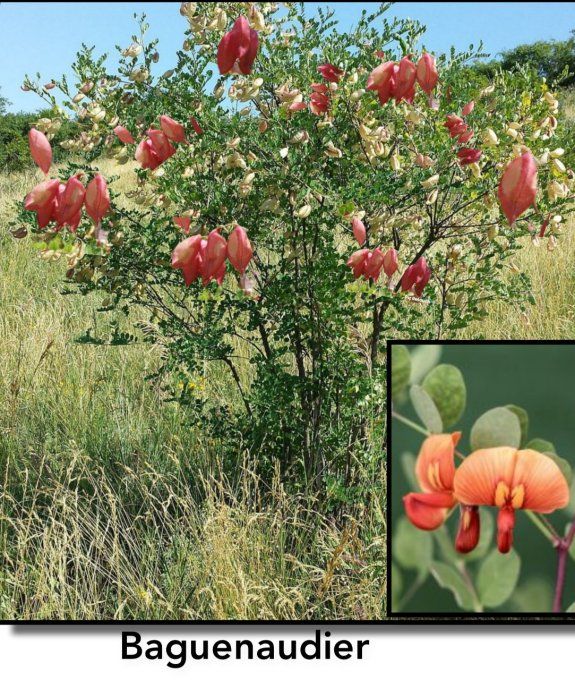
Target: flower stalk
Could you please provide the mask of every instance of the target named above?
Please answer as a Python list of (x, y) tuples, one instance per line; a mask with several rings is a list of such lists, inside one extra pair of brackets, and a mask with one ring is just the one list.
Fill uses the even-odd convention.
[(562, 610), (562, 604), (565, 581), (567, 560), (569, 551), (575, 537), (575, 516), (570, 525), (566, 536), (557, 540), (556, 546), (557, 554), (557, 572), (555, 590), (552, 613), (560, 613)]

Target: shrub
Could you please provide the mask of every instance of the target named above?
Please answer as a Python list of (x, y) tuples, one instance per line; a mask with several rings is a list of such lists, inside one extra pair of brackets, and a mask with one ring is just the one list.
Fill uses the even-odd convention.
[[(46, 259), (68, 257), (68, 280), (80, 293), (105, 292), (103, 309), (120, 308), (130, 320), (136, 307), (145, 310), (142, 339), (164, 347), (162, 378), (168, 396), (187, 406), (191, 424), (207, 432), (231, 472), (236, 468), (238, 452), (247, 449), (258, 458), (261, 473), (268, 479), (279, 462), (283, 480), (294, 487), (327, 493), (332, 500), (352, 502), (382, 491), (385, 384), (383, 350), (387, 336), (436, 337), (449, 335), (483, 315), (486, 302), (497, 298), (530, 301), (528, 276), (506, 277), (511, 259), (528, 233), (553, 245), (571, 205), (572, 179), (553, 144), (558, 102), (545, 84), (525, 69), (512, 75), (501, 70), (486, 87), (466, 78), (465, 66), (474, 53), (434, 57), (415, 48), (424, 28), (412, 21), (381, 21), (385, 8), (362, 16), (353, 31), (339, 33), (331, 11), (308, 16), (304, 5), (290, 5), (280, 12), (270, 4), (183, 3), (186, 36), (173, 70), (153, 78), (157, 43), (138, 38), (122, 52), (117, 75), (108, 73), (103, 60), (84, 47), (75, 65), (76, 87), (57, 80), (82, 130), (64, 143), (93, 162), (110, 151), (123, 163), (135, 154), (130, 139), (137, 141), (137, 186), (124, 197), (107, 185), (90, 164), (70, 164), (60, 174), (85, 173), (86, 215), (79, 208), (67, 221), (58, 210), (58, 196), (31, 193), (17, 223), (19, 237), (29, 231)], [(238, 394), (236, 407), (223, 406), (217, 391), (229, 381)], [(32, 211), (54, 221), (40, 229)], [(237, 224), (246, 229), (249, 245), (238, 235)], [(27, 79), (26, 87), (41, 93), (42, 86)], [(504, 210), (508, 220), (499, 213), (498, 185)], [(204, 391), (186, 389), (203, 381)], [(241, 270), (253, 248), (246, 275)]]

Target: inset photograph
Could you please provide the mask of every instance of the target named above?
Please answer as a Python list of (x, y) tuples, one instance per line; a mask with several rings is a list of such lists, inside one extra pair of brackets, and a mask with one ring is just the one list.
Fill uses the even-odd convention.
[(575, 495), (572, 484), (575, 437), (573, 382), (575, 374), (575, 343), (450, 342), (441, 344), (390, 343), (389, 354), (391, 367), (388, 446), (390, 474), (390, 616), (440, 615), (498, 617), (567, 615), (575, 611)]

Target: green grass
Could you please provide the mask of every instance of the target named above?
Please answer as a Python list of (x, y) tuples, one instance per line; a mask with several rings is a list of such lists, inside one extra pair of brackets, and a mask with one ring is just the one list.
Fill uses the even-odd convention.
[[(377, 505), (338, 522), (319, 512), (313, 498), (288, 495), (277, 480), (268, 489), (256, 475), (254, 463), (238, 452), (242, 473), (227, 479), (217, 452), (199, 429), (190, 427), (179, 405), (165, 401), (159, 387), (142, 378), (157, 365), (159, 348), (144, 344), (110, 347), (74, 343), (97, 319), (98, 296), (60, 295), (66, 261), (43, 262), (28, 239), (16, 240), (6, 230), (16, 199), (21, 199), (39, 176), (35, 172), (0, 177), (0, 311), (0, 619), (268, 619), (383, 618), (385, 610), (383, 508)], [(217, 398), (230, 402), (238, 398), (229, 382), (219, 381)], [(123, 173), (119, 183), (128, 183), (129, 173)], [(116, 164), (104, 171), (118, 175)]]

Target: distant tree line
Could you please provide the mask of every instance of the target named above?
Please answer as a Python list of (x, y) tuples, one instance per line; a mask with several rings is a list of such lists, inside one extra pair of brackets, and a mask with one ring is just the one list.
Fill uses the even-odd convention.
[(535, 69), (540, 77), (545, 77), (553, 87), (567, 87), (575, 85), (575, 30), (571, 30), (571, 37), (563, 41), (552, 40), (548, 41), (539, 41), (529, 44), (522, 44), (512, 49), (503, 51), (498, 58), (487, 62), (480, 62), (475, 65), (475, 69), (486, 76), (491, 77), (498, 67), (506, 70), (510, 70), (518, 66), (529, 66)]
[[(30, 129), (38, 119), (51, 116), (52, 112), (48, 109), (30, 113), (23, 112), (11, 113), (6, 110), (10, 102), (0, 94), (0, 172), (10, 172), (22, 170), (32, 165), (28, 145), (27, 135)], [(66, 120), (52, 141), (55, 161), (63, 159), (67, 152), (59, 146), (59, 142), (70, 136), (70, 127), (75, 124)]]

